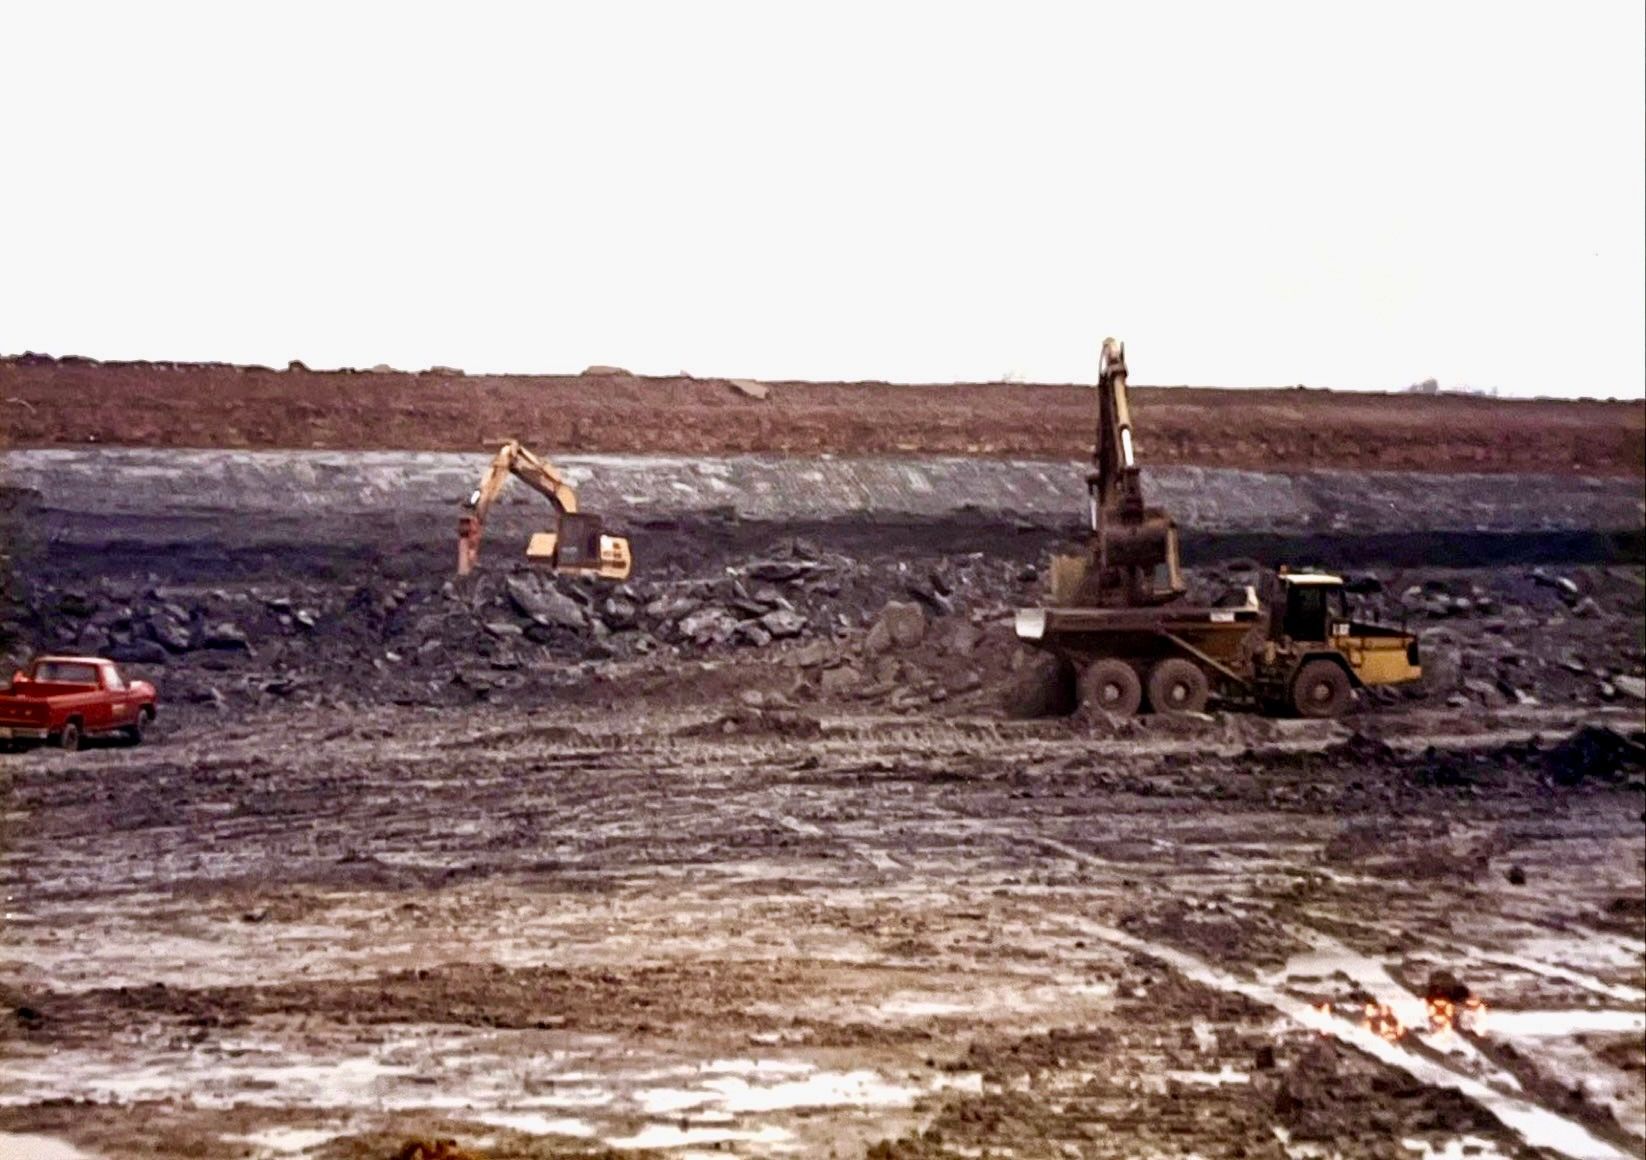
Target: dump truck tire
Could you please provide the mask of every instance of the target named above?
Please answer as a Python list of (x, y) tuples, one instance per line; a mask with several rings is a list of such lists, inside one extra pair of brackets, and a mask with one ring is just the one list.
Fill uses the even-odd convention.
[(1143, 692), (1140, 678), (1135, 668), (1127, 662), (1110, 657), (1091, 662), (1080, 675), (1077, 687), (1081, 705), (1117, 717), (1129, 717), (1136, 714), (1141, 705)]
[(1300, 717), (1317, 719), (1336, 718), (1346, 710), (1352, 698), (1352, 685), (1349, 677), (1342, 667), (1331, 661), (1322, 659), (1307, 662), (1299, 670), (1292, 683), (1292, 706)]
[(1199, 665), (1183, 657), (1168, 657), (1157, 662), (1150, 671), (1147, 687), (1150, 706), (1155, 713), (1199, 713), (1205, 709), (1210, 695), (1209, 679)]
[(1035, 656), (1008, 684), (1003, 697), (1003, 709), (1008, 717), (1016, 719), (1032, 719), (1070, 714), (1075, 706), (1074, 675), (1068, 662), (1057, 657), (1042, 654)]

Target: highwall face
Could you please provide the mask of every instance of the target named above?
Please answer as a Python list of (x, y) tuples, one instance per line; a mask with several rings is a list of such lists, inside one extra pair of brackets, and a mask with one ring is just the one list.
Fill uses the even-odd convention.
[[(114, 449), (16, 451), (2, 456), (16, 538), (32, 565), (72, 564), (126, 571), (157, 564), (212, 573), (324, 569), (371, 559), (392, 570), (437, 568), (453, 552), (459, 504), (481, 475), (486, 456), (444, 453), (163, 451)], [(572, 456), (557, 461), (579, 490), (582, 505), (634, 536), (640, 563), (758, 548), (776, 536), (799, 534), (884, 550), (1004, 553), (1032, 558), (1085, 526), (1084, 464), (959, 458), (876, 458)], [(1638, 480), (1543, 476), (1341, 472), (1267, 472), (1162, 466), (1145, 472), (1148, 500), (1176, 516), (1191, 560), (1234, 556), (1466, 566), (1567, 559), (1606, 562), (1639, 559), (1646, 512)], [(493, 515), (486, 551), (510, 553), (553, 517), (541, 497), (516, 483)]]

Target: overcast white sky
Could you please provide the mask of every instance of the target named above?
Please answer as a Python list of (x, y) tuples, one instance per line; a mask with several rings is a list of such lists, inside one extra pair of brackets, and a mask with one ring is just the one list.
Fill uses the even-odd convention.
[(1508, 392), (1642, 396), (1646, 349), (1646, 7), (1638, 1), (1376, 3), (452, 3), (0, 3), (0, 351), (257, 362), (557, 372), (605, 362), (641, 372), (770, 377), (1090, 381), (1104, 335), (1123, 337), (1137, 382), (1397, 388), (1425, 377)]

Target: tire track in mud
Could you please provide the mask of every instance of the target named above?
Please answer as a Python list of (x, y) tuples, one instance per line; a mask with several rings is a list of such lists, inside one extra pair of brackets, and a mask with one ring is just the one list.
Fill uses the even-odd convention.
[[(410, 720), (399, 733), (315, 743), (321, 729), (253, 725), (233, 740), (93, 755), (72, 785), (47, 784), (63, 763), (55, 757), (23, 778), (24, 803), (46, 823), (11, 854), (47, 877), (81, 876), (79, 889), (41, 898), (54, 936), (40, 942), (31, 976), (48, 984), (41, 1006), (84, 1004), (87, 1062), (120, 1069), (108, 1056), (173, 1031), (171, 1011), (204, 1019), (245, 1012), (249, 1030), (274, 1034), (300, 1013), (318, 1028), (305, 1048), (328, 1069), (358, 1058), (399, 1018), (440, 1050), (455, 1014), (468, 1025), (570, 1017), (571, 1027), (520, 1029), (528, 1042), (582, 1028), (615, 1036), (618, 1052), (670, 1042), (683, 1055), (763, 1049), (833, 1067), (845, 1056), (894, 1078), (922, 1061), (1009, 1074), (1023, 1058), (1047, 1077), (1037, 1117), (1086, 1080), (1057, 1061), (1061, 1054), (1099, 1068), (1105, 1035), (1127, 1037), (1140, 1084), (1215, 1089), (1149, 1044), (1223, 1017), (1214, 989), (1171, 1007), (1182, 973), (1150, 971), (1164, 997), (1132, 998), (1140, 973), (1127, 956), (1167, 950), (1248, 984), (1197, 947), (1118, 925), (1133, 909), (1152, 919), (1192, 900), (1233, 930), (1300, 916), (1287, 891), (1318, 876), (1327, 915), (1399, 921), (1427, 886), (1368, 874), (1351, 889), (1326, 883), (1318, 853), (1338, 826), (1329, 798), (1277, 812), (1261, 787), (1212, 803), (1197, 779), (1228, 773), (1205, 754), (1185, 770), (1197, 740), (1113, 744), (1037, 726), (893, 724), (858, 717), (814, 740), (682, 736), (700, 717), (589, 717), (576, 733), (523, 729), (499, 715), (487, 723)], [(107, 987), (74, 998), (49, 986), (79, 945), (116, 955), (156, 934), (179, 935), (167, 988), (117, 1000)], [(1185, 1121), (1156, 1136), (1122, 1086), (1109, 1086), (1081, 1108), (1118, 1131), (1199, 1148), (1231, 1130)], [(186, 972), (214, 943), (242, 950), (241, 970), (267, 981), (208, 984)], [(981, 1092), (949, 1095), (955, 1111), (1009, 1117), (1030, 1097), (1004, 1081)], [(1247, 1041), (1268, 1042), (1266, 1015), (1235, 1018), (1237, 1047), (1207, 1056), (1219, 1074), (1251, 1058)], [(1200, 1104), (1242, 1116), (1240, 1131), (1267, 1130), (1263, 1100), (1209, 1095)], [(1574, 819), (1578, 858), (1603, 858), (1609, 822)], [(448, 964), (426, 978), (407, 974), (422, 941)], [(111, 809), (148, 798), (140, 827), (110, 828)], [(895, 1136), (896, 1123), (845, 1110), (811, 1114), (814, 1125), (863, 1117)], [(1251, 772), (1277, 784), (1319, 775), (1277, 767)], [(251, 800), (253, 813), (225, 818), (204, 807), (241, 807)], [(211, 755), (203, 780), (185, 776), (191, 761)], [(166, 890), (166, 915), (138, 888)], [(774, 1121), (745, 1117), (737, 1129), (758, 1132)], [(519, 1111), (506, 1101), (478, 1108), (489, 1115)], [(311, 955), (329, 939), (340, 949), (331, 960)], [(1119, 942), (1094, 938), (1092, 926), (1121, 933)], [(1168, 1117), (1166, 1096), (1141, 1107)]]
[(1457, 1090), (1493, 1114), (1532, 1147), (1546, 1148), (1575, 1160), (1633, 1160), (1640, 1143), (1619, 1131), (1597, 1134), (1591, 1127), (1561, 1115), (1536, 1102), (1509, 1093), (1505, 1088), (1519, 1088), (1519, 1081), (1507, 1071), (1491, 1070), (1492, 1083), (1466, 1075), (1431, 1057), (1400, 1048), (1369, 1029), (1324, 1012), (1269, 985), (1231, 975), (1177, 949), (1093, 923), (1072, 922), (1073, 929), (1131, 951), (1153, 956), (1190, 980), (1263, 1003), (1300, 1026), (1338, 1039), (1426, 1084)]

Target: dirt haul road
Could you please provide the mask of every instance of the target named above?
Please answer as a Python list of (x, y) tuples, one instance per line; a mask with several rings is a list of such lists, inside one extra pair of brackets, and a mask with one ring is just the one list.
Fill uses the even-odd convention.
[[(814, 729), (634, 704), (619, 712), (274, 714), (211, 731), (190, 720), (153, 748), (42, 756), (8, 768), (6, 1027), (0, 1061), (0, 1129), (117, 1157), (387, 1157), (409, 1137), (451, 1137), (474, 1152), (509, 1157), (643, 1155), (1235, 1157), (1628, 1156), (1646, 1139), (1642, 1084), (1642, 773), (1594, 739), (1555, 746), (1576, 718), (1528, 708), (1461, 737), (1457, 718), (1421, 712), (1400, 719), (1398, 751), (1334, 725), (1217, 721), (1117, 741), (1056, 724), (964, 718), (932, 723), (855, 711), (816, 714)], [(1441, 1029), (1424, 1003), (1437, 971), (1456, 975), (1483, 1010), (1454, 990), (1456, 1025)]]

